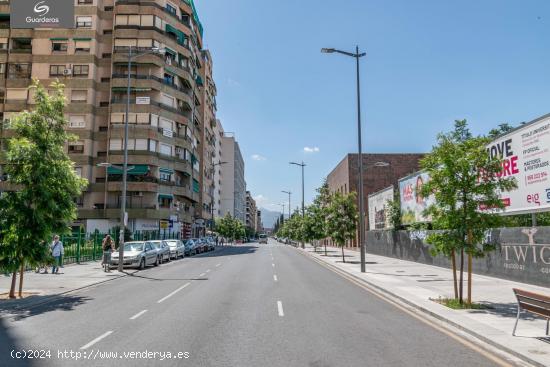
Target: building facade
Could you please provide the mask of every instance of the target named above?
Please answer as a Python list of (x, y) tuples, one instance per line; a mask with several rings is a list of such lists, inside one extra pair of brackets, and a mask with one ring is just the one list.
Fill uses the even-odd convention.
[[(363, 172), (363, 188), (365, 223), (365, 228), (368, 228), (368, 195), (390, 186), (398, 187), (398, 180), (403, 177), (419, 170), (419, 160), (424, 157), (424, 154), (362, 154)], [(357, 192), (359, 175), (358, 154), (348, 154), (344, 158), (327, 176), (327, 183), (331, 192), (338, 191), (345, 194), (352, 192)], [(353, 240), (350, 245), (357, 246), (357, 240)]]
[(224, 131), (221, 120), (217, 119), (216, 124), (213, 131), (215, 138), (215, 149), (216, 159), (218, 164), (214, 166), (214, 173), (213, 177), (214, 185), (214, 190), (213, 194), (214, 202), (214, 217), (218, 218), (222, 216), (221, 205), (221, 187), (223, 178), (222, 173), (222, 166), (229, 163), (226, 161), (222, 151), (222, 138), (224, 134)]
[(257, 209), (256, 202), (252, 196), (251, 192), (250, 191), (246, 191), (246, 207), (245, 226), (251, 231), (256, 232), (257, 224)]
[[(203, 29), (192, 0), (75, 0), (75, 27), (66, 29), (9, 29), (10, 2), (0, 2), (0, 71), (1, 121), (9, 121), (11, 115), (32, 107), (32, 96), (27, 89), (33, 77), (47, 86), (57, 79), (64, 84), (68, 103), (66, 110), (69, 131), (77, 136), (78, 140), (67, 145), (67, 150), (79, 174), (90, 182), (82, 197), (78, 199), (78, 225), (83, 225), (87, 231), (105, 231), (120, 223), (122, 170), (116, 167), (123, 163), (124, 127), (127, 118), (129, 123), (128, 147), (129, 151), (127, 198), (128, 227), (132, 230), (156, 230), (164, 228), (190, 236), (194, 227), (199, 227), (210, 215), (214, 182), (211, 173), (215, 150), (212, 127), (215, 122), (216, 106), (215, 102), (216, 90), (212, 75), (212, 60), (209, 52), (202, 50)], [(9, 124), (4, 123), (0, 132), (2, 138), (10, 138)], [(128, 102), (127, 94), (128, 72), (130, 76), (130, 96)], [(128, 59), (131, 51), (132, 65), (128, 71)], [(129, 101), (129, 114), (124, 113)]]
[(228, 162), (221, 166), (221, 174), (223, 178), (221, 185), (221, 194), (220, 215), (224, 216), (228, 213), (235, 218), (239, 220), (244, 224), (246, 220), (246, 184), (244, 176), (244, 162), (239, 145), (232, 133), (225, 133), (221, 140), (222, 152), (222, 161)]

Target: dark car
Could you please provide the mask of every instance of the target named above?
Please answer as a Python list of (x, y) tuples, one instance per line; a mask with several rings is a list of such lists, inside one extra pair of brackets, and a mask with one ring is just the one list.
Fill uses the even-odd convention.
[(187, 256), (191, 256), (196, 254), (197, 252), (196, 247), (196, 243), (194, 239), (188, 239), (185, 243), (185, 255)]

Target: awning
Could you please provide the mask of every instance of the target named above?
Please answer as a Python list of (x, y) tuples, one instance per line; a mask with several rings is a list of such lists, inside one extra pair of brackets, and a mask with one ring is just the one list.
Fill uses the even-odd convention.
[(182, 172), (185, 177), (190, 177), (191, 176), (188, 172), (184, 171)]
[(176, 51), (174, 51), (166, 47), (165, 48), (165, 52), (168, 53), (169, 53), (175, 56), (177, 55)]
[(202, 77), (199, 74), (196, 79), (196, 83), (200, 86), (203, 86), (204, 84)]
[(173, 200), (174, 198), (175, 197), (171, 194), (165, 194), (159, 193), (158, 195), (159, 201), (160, 199), (164, 199)]
[(182, 45), (184, 44), (185, 37), (186, 37), (184, 33), (181, 31), (175, 28), (169, 24), (166, 24), (166, 32), (172, 33), (176, 35), (177, 39), (177, 42)]
[(93, 39), (91, 38), (73, 38), (74, 41), (90, 41)]
[(162, 173), (173, 174), (174, 172), (174, 170), (170, 168), (165, 168), (161, 167), (160, 169), (159, 167), (159, 171)]
[(67, 38), (57, 37), (59, 38), (50, 38), (50, 40), (55, 41), (66, 41), (69, 39)]
[(195, 193), (199, 193), (200, 191), (200, 185), (198, 181), (194, 179), (193, 180), (193, 190)]
[[(142, 175), (146, 174), (149, 170), (149, 166), (147, 165), (130, 165), (127, 174), (130, 175)], [(123, 173), (122, 167), (116, 167), (112, 166), (107, 168), (107, 173), (110, 175), (122, 175)]]

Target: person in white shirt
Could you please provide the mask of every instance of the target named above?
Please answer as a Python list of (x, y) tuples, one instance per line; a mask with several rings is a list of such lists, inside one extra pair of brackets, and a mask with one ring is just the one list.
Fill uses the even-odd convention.
[(61, 260), (64, 253), (63, 243), (59, 240), (59, 236), (55, 235), (52, 243), (50, 246), (51, 252), (55, 262), (52, 268), (52, 274), (58, 274), (59, 270), (59, 268), (61, 265)]

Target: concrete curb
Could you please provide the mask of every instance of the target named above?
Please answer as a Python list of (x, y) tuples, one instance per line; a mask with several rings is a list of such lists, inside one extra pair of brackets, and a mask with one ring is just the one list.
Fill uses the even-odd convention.
[(304, 249), (298, 249), (301, 253), (319, 261), (322, 261), (327, 267), (336, 272), (341, 272), (366, 285), (374, 289), (390, 299), (394, 299), (436, 319), (452, 327), (460, 330), (494, 347), (504, 351), (509, 354), (512, 355), (525, 362), (538, 367), (547, 367), (547, 365), (542, 364), (506, 346), (496, 342), (470, 329), (464, 327), (445, 317), (431, 311), (401, 296), (382, 287), (337, 267), (323, 260), (318, 258)]

